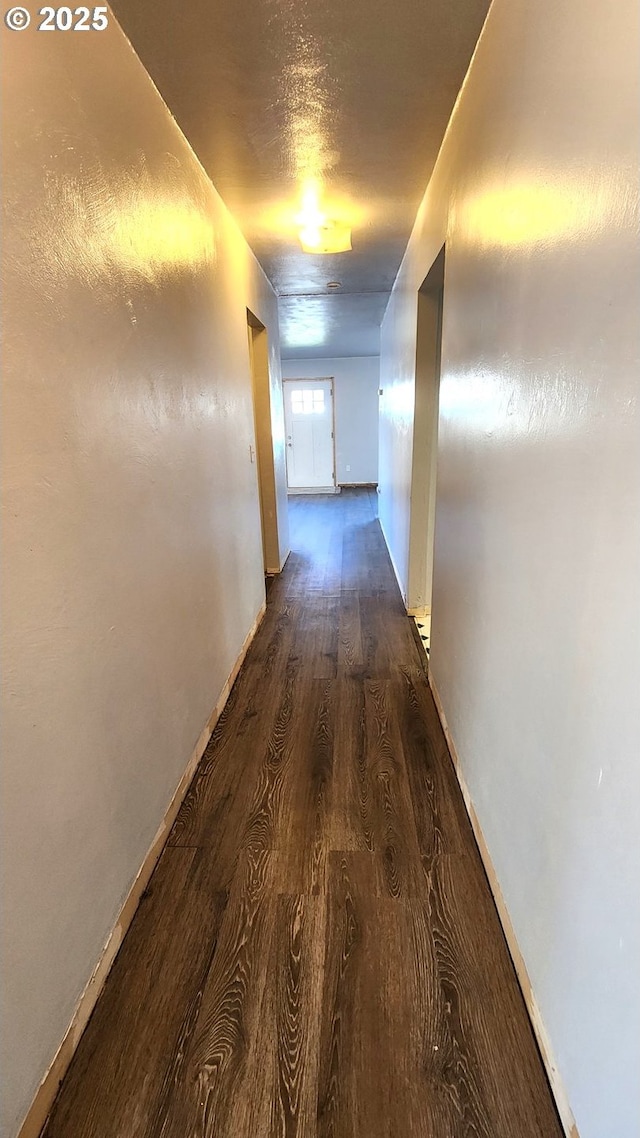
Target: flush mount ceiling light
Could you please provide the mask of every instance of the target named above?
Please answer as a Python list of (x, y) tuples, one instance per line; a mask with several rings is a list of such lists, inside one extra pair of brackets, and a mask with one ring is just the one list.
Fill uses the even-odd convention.
[(342, 287), (342, 282), (336, 281), (329, 281), (326, 286), (328, 290), (332, 291), (336, 291)]
[(327, 219), (322, 219), (320, 223), (305, 225), (299, 232), (299, 238), (304, 252), (315, 254), (327, 254), (344, 252), (352, 249), (351, 236), (351, 229), (341, 223)]
[(321, 207), (322, 187), (312, 179), (305, 187), (302, 196), (302, 209), (297, 218), (299, 229), (298, 234), (303, 251), (312, 254), (325, 254), (338, 253), (351, 250), (351, 228), (343, 222), (328, 217)]

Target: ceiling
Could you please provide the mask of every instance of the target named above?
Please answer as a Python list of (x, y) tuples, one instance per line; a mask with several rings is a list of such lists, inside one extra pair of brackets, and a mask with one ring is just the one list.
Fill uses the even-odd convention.
[[(275, 0), (111, 0), (115, 14), (226, 204), (231, 210), (280, 297), (282, 351), (285, 358), (373, 355), (378, 351), (380, 321), (425, 188), (490, 1), (483, 0)], [(326, 216), (352, 228), (352, 251), (325, 255), (302, 253), (297, 234), (303, 195), (311, 188)], [(329, 281), (340, 282), (340, 289), (332, 294), (326, 289)]]

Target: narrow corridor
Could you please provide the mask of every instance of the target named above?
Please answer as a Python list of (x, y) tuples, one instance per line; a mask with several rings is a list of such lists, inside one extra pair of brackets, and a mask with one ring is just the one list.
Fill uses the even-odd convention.
[(423, 660), (401, 600), (375, 514), (375, 493), (353, 490), (331, 498), (296, 498), (291, 502), (292, 552), (283, 575), (272, 582), (263, 621), (57, 1099), (44, 1133), (49, 1138), (263, 1138), (269, 1136), (355, 1138), (553, 1138), (562, 1134), (424, 673)]

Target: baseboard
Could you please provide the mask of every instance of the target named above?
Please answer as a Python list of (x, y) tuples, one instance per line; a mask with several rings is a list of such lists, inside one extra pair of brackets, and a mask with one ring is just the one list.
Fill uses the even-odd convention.
[(455, 745), (450, 732), (440, 697), (430, 672), (428, 679), (469, 817), (494, 899), (507, 944), (516, 972), (539, 1049), (566, 1138), (579, 1138), (579, 1133), (558, 1068), (554, 1060), (551, 1046), (532, 987), (531, 982), (502, 893), (501, 889), (461, 766)]
[(68, 1028), (51, 1065), (40, 1085), (19, 1132), (18, 1138), (39, 1138), (58, 1091), (100, 994), (124, 937), (130, 925), (162, 851), (186, 793), (226, 703), (232, 687), (266, 610), (266, 602), (263, 602), (213, 710), (197, 742), (156, 835), (136, 877), (92, 975), (79, 1000)]
[(417, 607), (407, 607), (407, 615), (416, 618), (430, 616), (431, 614), (431, 606), (419, 606)]
[(347, 489), (355, 488), (362, 489), (366, 488), (369, 489), (377, 489), (378, 484), (375, 482), (343, 482), (338, 484), (340, 488)]
[(339, 494), (341, 490), (340, 486), (325, 486), (327, 487), (288, 488), (287, 492), (289, 496), (312, 495), (330, 495)]

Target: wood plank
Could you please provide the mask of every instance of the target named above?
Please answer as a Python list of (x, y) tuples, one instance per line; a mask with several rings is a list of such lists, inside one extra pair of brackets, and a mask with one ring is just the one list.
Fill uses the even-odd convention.
[(421, 668), (404, 666), (397, 669), (390, 683), (390, 690), (408, 777), (418, 842), (427, 875), (435, 858), (443, 853), (475, 851), (475, 842), (432, 697)]
[[(324, 955), (324, 896), (280, 895), (274, 898), (275, 917), (263, 997), (256, 1030), (252, 1037), (251, 1053), (247, 1066), (246, 1086), (250, 1109), (250, 1117), (246, 1131), (247, 1138), (262, 1135), (280, 1138), (312, 1138), (316, 1133), (316, 1108)], [(229, 1133), (244, 1135), (243, 1122), (236, 1110)]]
[(299, 622), (290, 659), (294, 659), (316, 679), (329, 679), (335, 677), (337, 670), (340, 601), (339, 597), (320, 597), (307, 610)]
[(281, 582), (279, 578), (271, 588), (269, 601), (263, 622), (263, 635), (255, 638), (247, 658), (247, 665), (259, 667), (264, 681), (278, 676), (286, 664), (297, 628), (304, 611), (300, 601), (281, 596)]
[(465, 854), (442, 855), (434, 865), (423, 913), (431, 933), (442, 995), (441, 1016), (444, 1041), (439, 1059), (448, 1100), (454, 1102), (461, 1118), (472, 1119), (477, 1131), (491, 1138), (510, 1138), (515, 1133), (524, 1138), (561, 1134), (561, 1129), (512, 964), (477, 852), (473, 850)]
[(362, 1135), (372, 1138), (389, 1134), (393, 1114), (389, 1100), (386, 1075), (391, 1057), (380, 994), (379, 958), (376, 947), (380, 933), (380, 908), (376, 895), (376, 874), (371, 855), (364, 853), (332, 853), (330, 857), (325, 953), (320, 1059), (317, 1096), (317, 1138), (352, 1138)]
[(193, 783), (183, 803), (169, 838), (169, 845), (208, 846), (215, 851), (216, 876), (220, 888), (227, 888), (234, 870), (238, 849), (237, 838), (245, 823), (248, 797), (257, 777), (257, 758), (270, 729), (276, 709), (282, 697), (286, 663), (290, 655), (300, 617), (300, 607), (290, 603), (279, 604), (275, 597), (266, 610), (264, 634), (256, 638), (232, 689), (227, 704), (210, 740)]
[(382, 884), (390, 897), (397, 898), (423, 892), (424, 886), (419, 859), (419, 849), (402, 747), (392, 710), (389, 681), (369, 681), (365, 685), (365, 732), (367, 756), (374, 807), (372, 814), (374, 821), (374, 848), (377, 854), (376, 862)]
[(338, 687), (333, 769), (330, 796), (330, 812), (328, 843), (331, 850), (360, 850), (374, 851), (374, 801), (367, 758), (366, 731), (365, 681), (362, 676), (342, 675)]
[(300, 680), (296, 702), (295, 722), (292, 733), (292, 761), (286, 770), (281, 813), (274, 846), (282, 853), (282, 888), (284, 892), (314, 894), (325, 890), (326, 856), (329, 845), (330, 817), (330, 801), (333, 767), (336, 680), (316, 680), (304, 674)]
[(291, 728), (293, 723), (297, 696), (301, 681), (295, 660), (290, 660), (286, 668), (281, 696), (273, 724), (263, 752), (242, 838), (244, 848), (261, 851), (275, 849), (282, 810), (286, 771), (292, 760), (293, 741)]
[[(251, 1039), (256, 1029), (263, 992), (273, 925), (273, 907), (269, 902), (271, 891), (271, 853), (249, 849), (243, 855), (222, 921), (215, 953), (211, 962), (193, 1025), (185, 1045), (177, 1054), (171, 1076), (171, 1093), (161, 1101), (149, 1138), (183, 1138), (187, 1135), (215, 1138), (223, 1134), (249, 1135), (251, 1099), (244, 1086)], [(237, 1119), (237, 1129), (231, 1129), (231, 1118)]]
[(363, 656), (358, 592), (354, 590), (342, 593), (339, 609), (338, 648), (337, 665), (340, 670), (350, 669), (363, 664)]
[(170, 1093), (169, 1072), (179, 1066), (180, 1056), (193, 1027), (222, 922), (228, 896), (211, 891), (201, 851), (165, 848), (63, 1083), (64, 1093), (59, 1096), (43, 1133), (48, 1138), (79, 1136), (86, 1138), (143, 1138), (149, 1134), (149, 1120)]

